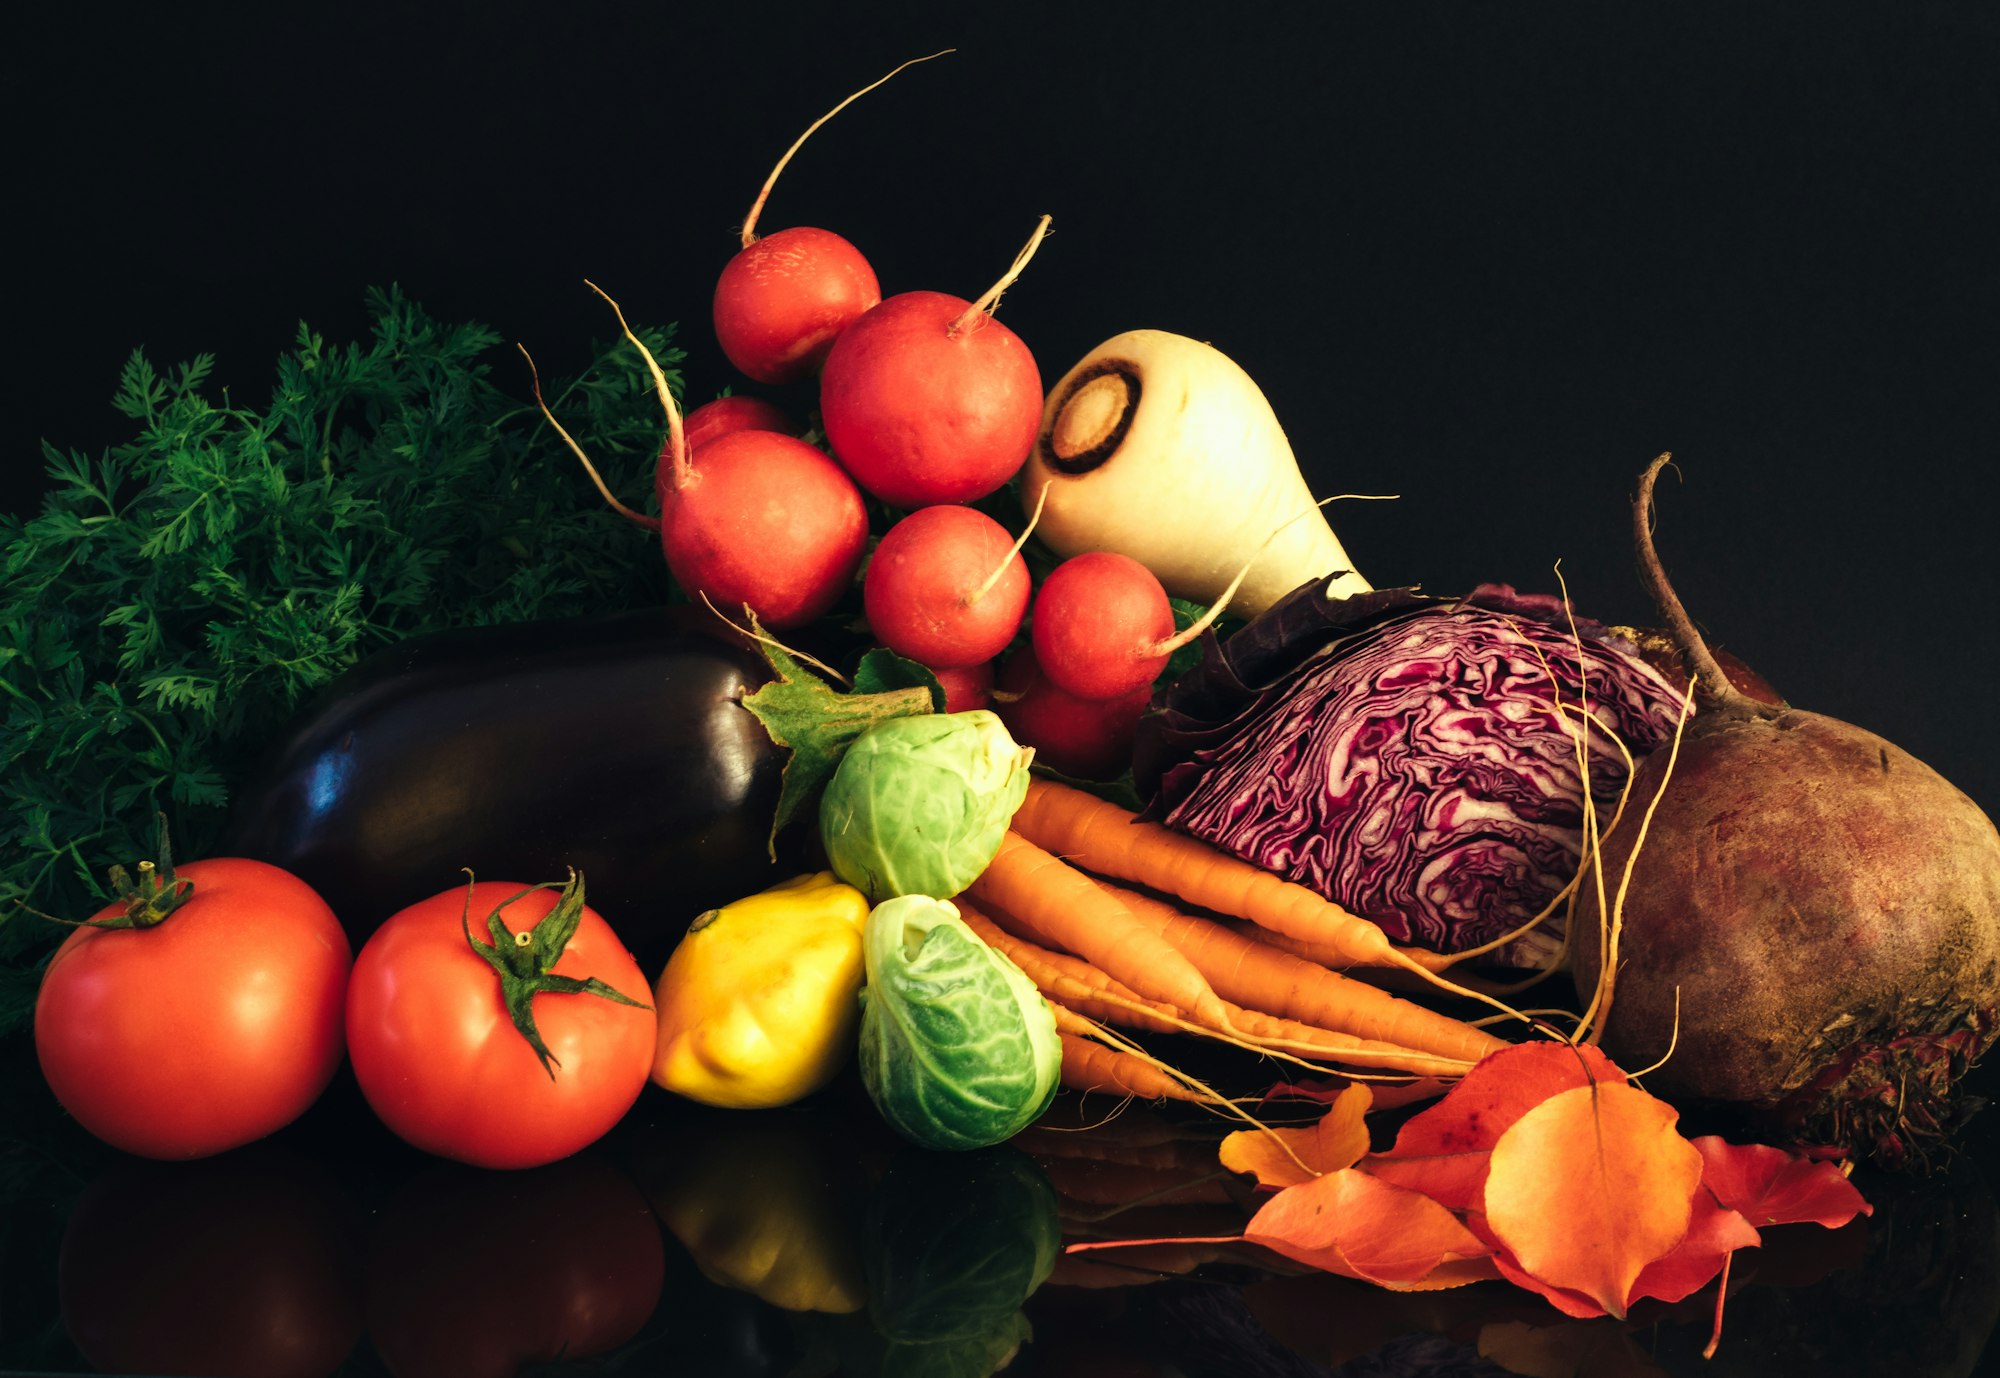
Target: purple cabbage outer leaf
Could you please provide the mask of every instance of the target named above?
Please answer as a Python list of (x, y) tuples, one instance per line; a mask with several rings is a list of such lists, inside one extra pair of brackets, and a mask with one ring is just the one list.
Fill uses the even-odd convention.
[[(1683, 693), (1601, 625), (1570, 617), (1561, 600), (1488, 584), (1450, 601), (1395, 588), (1330, 601), (1317, 581), (1292, 592), (1226, 641), (1208, 640), (1201, 663), (1163, 690), (1138, 729), (1134, 777), (1148, 815), (1296, 882), (1379, 924), (1393, 939), (1448, 953), (1483, 945), (1536, 917), (1575, 875), (1582, 853), (1585, 780), (1577, 755), (1578, 716), (1555, 711), (1588, 700), (1593, 721), (1586, 729), (1589, 792), (1606, 827), (1629, 773), (1617, 740), (1638, 759), (1671, 738)], [(1527, 963), (1551, 951), (1561, 932), (1560, 912), (1506, 958)]]

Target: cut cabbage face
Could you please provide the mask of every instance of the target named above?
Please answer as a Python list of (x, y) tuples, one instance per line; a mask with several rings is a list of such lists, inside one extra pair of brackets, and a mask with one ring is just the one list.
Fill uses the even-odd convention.
[[(1199, 712), (1176, 714), (1170, 691), (1166, 727), (1154, 727), (1156, 811), (1170, 825), (1303, 885), (1382, 927), (1393, 939), (1449, 953), (1483, 945), (1536, 918), (1574, 877), (1584, 848), (1586, 798), (1607, 827), (1635, 761), (1670, 739), (1683, 695), (1655, 669), (1588, 626), (1548, 619), (1546, 600), (1523, 600), (1494, 593), (1450, 604), (1374, 595), (1353, 625), (1311, 624), (1293, 612), (1285, 628), (1296, 653), (1282, 656), (1254, 641), (1271, 633), (1252, 622), (1247, 659), (1270, 673), (1232, 695), (1183, 695)], [(1547, 944), (1561, 937), (1558, 917), (1538, 930)], [(1531, 960), (1539, 945), (1510, 953), (1510, 960)]]

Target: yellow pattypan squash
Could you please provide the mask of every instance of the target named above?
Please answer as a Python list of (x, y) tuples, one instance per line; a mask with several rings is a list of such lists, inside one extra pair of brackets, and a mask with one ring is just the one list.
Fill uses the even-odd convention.
[(863, 980), (862, 931), (870, 906), (862, 892), (822, 872), (796, 878), (698, 916), (675, 950), (654, 987), (660, 1029), (651, 1080), (665, 1089), (707, 1104), (734, 1109), (767, 1108), (791, 1103), (830, 1082), (855, 1047)]

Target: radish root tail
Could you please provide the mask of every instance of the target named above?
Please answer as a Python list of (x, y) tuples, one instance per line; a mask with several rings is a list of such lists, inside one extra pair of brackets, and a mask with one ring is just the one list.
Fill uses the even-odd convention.
[(1043, 512), (1051, 483), (1044, 481), (1035, 508), (1026, 527), (1014, 542), (1006, 556), (1002, 558), (980, 586), (963, 599), (966, 606), (976, 604), (994, 587), (1024, 548)]
[(529, 365), (532, 395), (543, 416), (579, 461), (602, 497), (615, 512), (637, 525), (657, 533), (662, 526), (658, 519), (630, 508), (611, 493), (603, 478), (581, 446), (556, 418), (544, 400), (540, 386), (538, 371), (528, 350), (517, 342), (517, 347)]
[(651, 351), (630, 327), (618, 303), (596, 284), (586, 278), (585, 284), (612, 308), (624, 335), (637, 349), (648, 368), (668, 424), (668, 451), (670, 455), (675, 488), (680, 489), (692, 483), (695, 478), (685, 437), (680, 410), (674, 399), (663, 371)]
[(814, 132), (854, 101), (885, 83), (909, 66), (954, 52), (948, 48), (935, 53), (905, 61), (880, 78), (849, 95), (807, 127), (782, 155), (763, 183), (741, 227), (740, 246), (746, 249), (756, 242), (755, 225), (780, 174), (792, 158)]
[(984, 316), (991, 316), (997, 308), (999, 297), (1020, 276), (1050, 228), (1052, 217), (1045, 214), (1040, 219), (1030, 238), (1010, 266), (1007, 272), (947, 327), (947, 335), (954, 337)]

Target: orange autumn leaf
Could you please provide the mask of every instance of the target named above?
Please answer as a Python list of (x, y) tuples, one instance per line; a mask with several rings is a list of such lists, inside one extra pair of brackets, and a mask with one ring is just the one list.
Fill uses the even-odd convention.
[(1518, 1118), (1492, 1146), (1483, 1199), (1486, 1225), (1523, 1271), (1551, 1287), (1578, 1292), (1622, 1320), (1645, 1266), (1673, 1251), (1687, 1233), (1704, 1162), (1699, 1151), (1676, 1131), (1677, 1111), (1630, 1084), (1615, 1082), (1575, 1088), (1553, 1095)]
[(1220, 1146), (1220, 1164), (1231, 1171), (1253, 1174), (1261, 1186), (1283, 1188), (1308, 1182), (1319, 1175), (1350, 1167), (1368, 1151), (1369, 1135), (1364, 1117), (1372, 1105), (1372, 1093), (1366, 1085), (1356, 1083), (1341, 1090), (1323, 1116), (1312, 1125), (1296, 1128), (1264, 1128), (1231, 1132)]
[(1423, 1193), (1449, 1207), (1461, 1210), (1477, 1208), (1488, 1165), (1488, 1154), (1503, 1133), (1524, 1114), (1557, 1093), (1597, 1082), (1623, 1082), (1624, 1074), (1595, 1047), (1550, 1041), (1518, 1045), (1484, 1057), (1435, 1105), (1415, 1115), (1402, 1128), (1391, 1150), (1364, 1158), (1359, 1166), (1383, 1179)]
[[(1418, 1193), (1408, 1191), (1353, 1169), (1342, 1169), (1279, 1191), (1254, 1215), (1242, 1238), (1309, 1266), (1389, 1287), (1418, 1287), (1447, 1266), (1486, 1255), (1487, 1247), (1450, 1211)], [(1481, 1270), (1451, 1270), (1450, 1275), (1461, 1282), (1492, 1275)]]
[[(1758, 1245), (1759, 1234), (1739, 1213), (1718, 1204), (1706, 1190), (1697, 1190), (1692, 1198), (1690, 1226), (1680, 1242), (1664, 1256), (1645, 1265), (1634, 1283), (1627, 1303), (1649, 1298), (1667, 1302), (1679, 1302), (1717, 1278), (1735, 1250)], [(1495, 1249), (1492, 1261), (1499, 1275), (1520, 1288), (1539, 1294), (1562, 1313), (1580, 1320), (1605, 1316), (1604, 1306), (1578, 1290), (1552, 1285), (1521, 1267), (1480, 1217), (1472, 1217), (1473, 1231)]]

